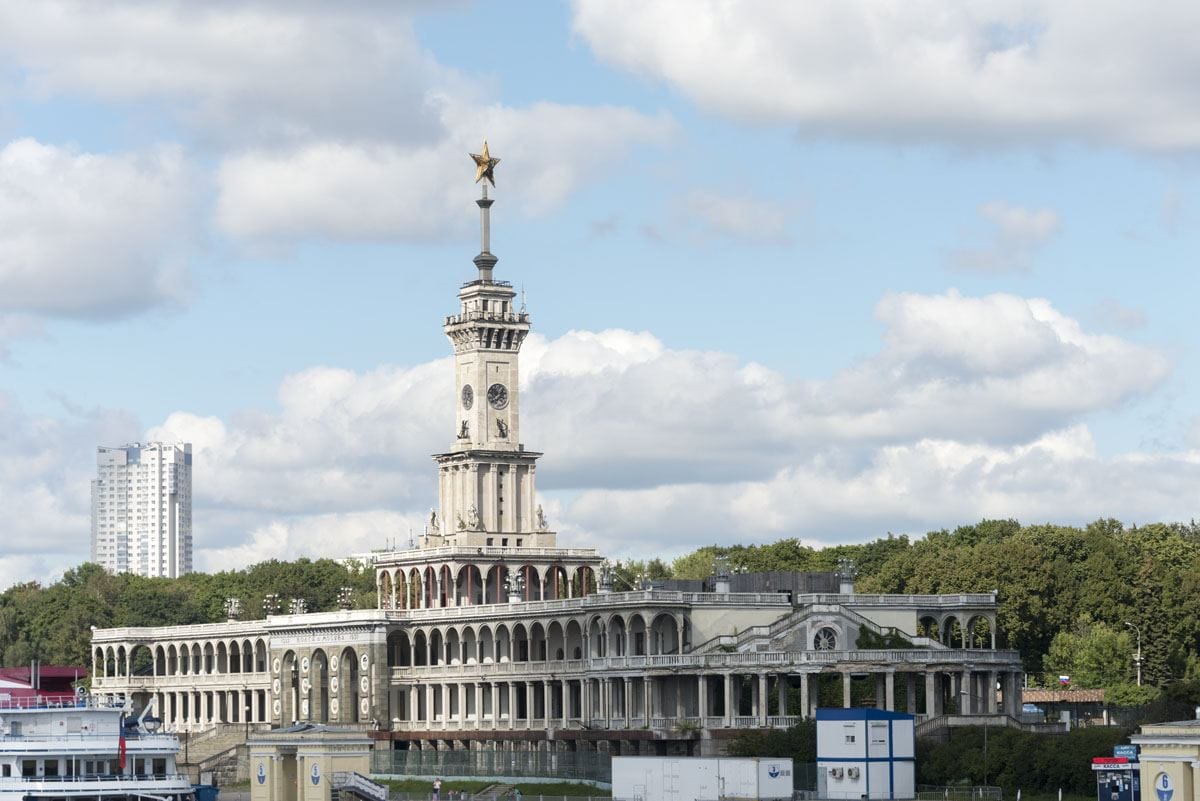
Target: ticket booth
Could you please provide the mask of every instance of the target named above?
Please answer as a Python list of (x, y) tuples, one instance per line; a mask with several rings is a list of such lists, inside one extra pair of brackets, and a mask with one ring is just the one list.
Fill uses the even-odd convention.
[(371, 740), (364, 731), (323, 725), (300, 724), (253, 735), (248, 741), (250, 763), (251, 801), (331, 801), (332, 791), (348, 781), (358, 781), (355, 776), (361, 777), (364, 783), (370, 771)]
[(1140, 782), (1140, 766), (1135, 757), (1131, 760), (1128, 755), (1108, 757), (1097, 757), (1092, 759), (1092, 769), (1096, 777), (1097, 784), (1096, 801), (1141, 801)]

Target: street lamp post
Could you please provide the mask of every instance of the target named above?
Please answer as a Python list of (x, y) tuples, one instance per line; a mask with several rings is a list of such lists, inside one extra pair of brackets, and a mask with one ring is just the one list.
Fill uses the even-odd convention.
[(1125, 625), (1135, 631), (1137, 639), (1137, 652), (1135, 658), (1135, 662), (1137, 674), (1137, 685), (1142, 686), (1142, 659), (1141, 636), (1140, 629), (1137, 625), (1127, 621)]

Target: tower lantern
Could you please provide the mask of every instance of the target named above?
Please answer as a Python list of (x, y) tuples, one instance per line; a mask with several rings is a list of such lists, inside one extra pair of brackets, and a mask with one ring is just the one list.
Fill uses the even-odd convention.
[(491, 251), (490, 210), (495, 200), (488, 197), (488, 185), (495, 187), (494, 169), (501, 161), (491, 155), (486, 140), (480, 154), (470, 154), (476, 166), (475, 180), (482, 183), (482, 195), (475, 201), (480, 209), (481, 251), (474, 259), (478, 277), (459, 288), (459, 313), (446, 317), (444, 330), (455, 351), (455, 427), (450, 451), (433, 456), (439, 467), (441, 522), (431, 544), (446, 542), (475, 545), (553, 547), (555, 535), (536, 524), (535, 464), (540, 453), (526, 451), (520, 441), (519, 394), (519, 350), (531, 327), (528, 313), (514, 305), (515, 293), (510, 282), (494, 279), (493, 271), (498, 259)]

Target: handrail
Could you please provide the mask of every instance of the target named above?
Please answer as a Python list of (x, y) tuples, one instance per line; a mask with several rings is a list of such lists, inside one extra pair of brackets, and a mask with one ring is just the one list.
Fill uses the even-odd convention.
[(374, 554), (375, 565), (378, 569), (386, 558), (401, 559), (418, 558), (424, 560), (434, 557), (439, 557), (460, 555), (471, 557), (481, 556), (506, 558), (514, 562), (528, 561), (527, 557), (600, 557), (599, 550), (592, 548), (561, 548), (498, 546), (476, 546), (455, 544), (421, 548), (411, 548)]
[(694, 606), (754, 606), (789, 607), (790, 603), (785, 596), (775, 593), (700, 593), (647, 589), (620, 593), (597, 593), (575, 598), (521, 601), (505, 603), (463, 605), (440, 607), (388, 609), (382, 610), (389, 620), (400, 622), (407, 620), (420, 621), (449, 617), (457, 619), (496, 616), (511, 618), (514, 614), (541, 615), (558, 610), (585, 611), (611, 607), (637, 606), (649, 603)]
[(68, 709), (87, 708), (102, 708), (121, 709), (125, 707), (123, 702), (112, 701), (98, 696), (86, 695), (82, 696), (71, 695), (69, 700), (66, 698), (50, 699), (46, 697), (23, 697), (0, 699), (0, 710)]
[(184, 781), (190, 785), (190, 779), (183, 774), (163, 774), (141, 775), (115, 774), (84, 774), (71, 776), (14, 776), (10, 778), (32, 784), (43, 783), (80, 783), (101, 781), (106, 782), (135, 782), (158, 781)]
[(910, 594), (816, 593), (795, 595), (794, 600), (795, 605), (828, 603), (835, 604), (851, 604), (861, 606), (906, 606), (948, 608), (971, 606), (986, 606), (995, 607), (997, 603), (996, 596), (990, 593), (930, 594)]
[(338, 771), (333, 773), (331, 786), (337, 789), (349, 789), (362, 797), (376, 801), (387, 801), (389, 794), (388, 788), (379, 784), (356, 772), (350, 771)]

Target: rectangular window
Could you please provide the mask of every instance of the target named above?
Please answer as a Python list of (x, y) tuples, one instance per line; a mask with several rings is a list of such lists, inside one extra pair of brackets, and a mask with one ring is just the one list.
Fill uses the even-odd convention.
[(37, 777), (37, 760), (25, 759), (27, 760), (22, 760), (21, 767), (23, 777)]
[(44, 763), (44, 775), (48, 777), (55, 777), (59, 775), (58, 770), (59, 765), (57, 759), (47, 759)]
[(166, 758), (153, 758), (153, 774), (156, 776), (165, 776), (167, 772), (166, 763)]
[(11, 777), (12, 773), (12, 766), (6, 763), (0, 766), (0, 777)]

